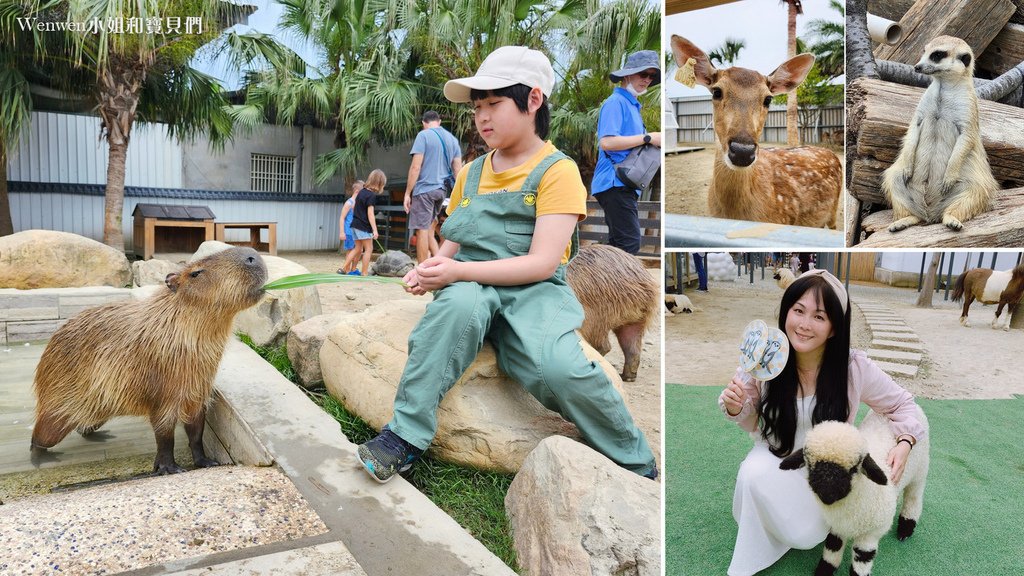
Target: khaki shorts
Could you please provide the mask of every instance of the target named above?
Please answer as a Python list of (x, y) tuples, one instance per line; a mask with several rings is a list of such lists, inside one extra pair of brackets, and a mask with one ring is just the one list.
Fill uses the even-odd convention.
[(409, 217), (409, 222), (408, 226), (410, 230), (430, 229), (431, 225), (439, 216), (446, 194), (442, 188), (432, 191), (417, 195), (411, 197)]

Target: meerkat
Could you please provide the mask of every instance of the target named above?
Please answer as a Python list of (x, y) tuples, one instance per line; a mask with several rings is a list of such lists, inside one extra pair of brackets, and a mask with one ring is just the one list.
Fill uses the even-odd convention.
[(989, 209), (998, 185), (992, 174), (980, 136), (977, 99), (973, 83), (974, 57), (972, 50), (962, 39), (941, 35), (928, 43), (921, 59), (915, 66), (915, 71), (932, 76), (931, 83), (920, 100), (895, 163), (884, 172), (882, 187), (893, 208), (893, 222), (889, 228), (889, 232), (897, 232), (913, 225), (940, 221), (951, 230), (961, 230), (964, 222)]

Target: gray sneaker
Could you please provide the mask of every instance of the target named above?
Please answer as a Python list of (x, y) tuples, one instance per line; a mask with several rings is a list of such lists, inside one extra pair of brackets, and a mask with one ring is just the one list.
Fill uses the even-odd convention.
[(385, 425), (380, 434), (376, 437), (365, 443), (358, 446), (358, 456), (361, 463), (370, 475), (380, 483), (384, 483), (391, 479), (395, 474), (408, 470), (419, 457), (423, 451), (410, 444), (393, 432)]

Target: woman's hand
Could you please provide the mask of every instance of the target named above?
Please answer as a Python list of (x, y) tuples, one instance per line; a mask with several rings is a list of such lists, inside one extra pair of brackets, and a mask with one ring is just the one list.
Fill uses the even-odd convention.
[(904, 472), (907, 459), (911, 450), (910, 444), (906, 442), (898, 442), (890, 451), (888, 455), (887, 460), (892, 472), (890, 480), (895, 484), (898, 484)]
[(419, 284), (424, 290), (431, 291), (439, 289), (459, 280), (458, 269), (459, 263), (450, 258), (439, 256), (435, 256), (426, 260), (414, 269)]
[(727, 414), (731, 416), (736, 416), (741, 412), (743, 405), (747, 399), (747, 395), (743, 388), (743, 383), (738, 376), (734, 376), (722, 394), (722, 398), (726, 408)]
[(377, 231), (374, 231), (372, 235), (372, 238), (375, 240), (379, 238)]

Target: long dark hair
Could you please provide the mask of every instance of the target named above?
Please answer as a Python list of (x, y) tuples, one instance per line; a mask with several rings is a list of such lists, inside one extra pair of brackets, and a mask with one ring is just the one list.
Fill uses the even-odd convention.
[[(848, 381), (850, 338), (850, 315), (848, 303), (846, 313), (838, 297), (826, 280), (820, 276), (808, 276), (796, 280), (784, 293), (781, 302), (778, 323), (779, 329), (785, 332), (785, 324), (790, 308), (808, 291), (813, 291), (817, 303), (823, 307), (835, 333), (826, 342), (821, 366), (816, 381), (816, 403), (812, 413), (812, 424), (828, 420), (847, 421), (850, 410), (848, 394)], [(759, 407), (761, 435), (769, 444), (771, 452), (777, 456), (784, 456), (793, 451), (797, 424), (797, 394), (799, 386), (795, 355), (792, 350), (786, 365), (779, 376), (765, 384)]]

